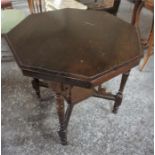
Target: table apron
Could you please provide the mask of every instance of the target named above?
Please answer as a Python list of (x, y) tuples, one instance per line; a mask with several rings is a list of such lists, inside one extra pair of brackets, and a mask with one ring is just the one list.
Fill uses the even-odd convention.
[(63, 82), (61, 83), (68, 84), (74, 86), (79, 86), (85, 88), (92, 88), (99, 85), (100, 84), (109, 80), (120, 74), (124, 73), (128, 71), (132, 68), (139, 64), (140, 58), (138, 58), (131, 62), (120, 67), (116, 69), (114, 69), (95, 79), (91, 80), (82, 80), (74, 78), (62, 76), (56, 75), (52, 75), (48, 73), (41, 73), (37, 71), (33, 71), (29, 69), (22, 69), (24, 76), (28, 76), (31, 77), (45, 80), (50, 81)]

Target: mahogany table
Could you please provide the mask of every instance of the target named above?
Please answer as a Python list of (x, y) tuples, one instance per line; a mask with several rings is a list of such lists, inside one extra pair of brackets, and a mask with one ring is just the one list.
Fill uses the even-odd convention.
[[(60, 10), (37, 14), (33, 14), (29, 16), (7, 34), (6, 38), (18, 64), (25, 76), (33, 77), (32, 85), (35, 90), (39, 98), (40, 96), (40, 86), (48, 87), (52, 88), (56, 95), (56, 103), (60, 126), (59, 134), (62, 145), (67, 145), (67, 128), (72, 110), (75, 104), (91, 96), (100, 97), (106, 99), (113, 100), (114, 102), (113, 112), (116, 113), (122, 101), (124, 87), (130, 71), (134, 66), (138, 65), (143, 52), (142, 52), (139, 39), (135, 27), (105, 12), (87, 11), (75, 9), (64, 9)], [(122, 74), (121, 84), (118, 93), (116, 94), (107, 93), (101, 86), (102, 83), (115, 77), (120, 74)], [(67, 102), (69, 104), (65, 113), (64, 98)]]

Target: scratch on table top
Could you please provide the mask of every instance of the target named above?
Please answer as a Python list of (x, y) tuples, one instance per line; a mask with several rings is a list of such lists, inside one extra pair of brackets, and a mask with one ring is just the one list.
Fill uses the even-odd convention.
[(87, 24), (91, 26), (94, 26), (95, 24), (89, 22), (85, 22), (85, 24)]

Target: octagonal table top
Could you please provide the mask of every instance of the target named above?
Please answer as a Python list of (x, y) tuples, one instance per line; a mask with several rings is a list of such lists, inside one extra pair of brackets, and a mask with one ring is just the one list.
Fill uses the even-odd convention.
[[(63, 9), (54, 11), (30, 15), (13, 29), (6, 35), (7, 40), (19, 65), (25, 74), (28, 72), (35, 73), (44, 77), (46, 76), (58, 78), (57, 77), (90, 81), (102, 76), (111, 71), (117, 71), (117, 69), (128, 64), (133, 67), (138, 64), (142, 55), (142, 51), (136, 30), (133, 26), (120, 19), (105, 12), (89, 11), (74, 9)], [(129, 70), (131, 67), (127, 66)]]

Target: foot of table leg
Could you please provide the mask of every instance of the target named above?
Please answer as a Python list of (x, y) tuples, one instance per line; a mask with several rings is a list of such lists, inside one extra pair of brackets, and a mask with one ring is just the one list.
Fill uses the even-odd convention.
[(116, 113), (117, 113), (118, 109), (121, 104), (123, 95), (121, 92), (118, 92), (116, 95), (115, 103), (114, 104), (113, 111), (111, 112)]
[(40, 97), (40, 90), (39, 79), (34, 78), (32, 81), (32, 87), (33, 87), (35, 91), (37, 96), (38, 96), (39, 99)]
[[(61, 123), (60, 124), (60, 130), (58, 132), (61, 142), (62, 145), (67, 145), (68, 144), (67, 141), (67, 129), (70, 117), (72, 112), (73, 106), (72, 105), (68, 105), (65, 115), (65, 117)], [(63, 110), (60, 112), (60, 110), (58, 114), (59, 116), (59, 123), (60, 121), (60, 120), (62, 117), (60, 113), (63, 113), (62, 112), (64, 110), (60, 109)], [(62, 108), (64, 107), (59, 107)]]
[(117, 113), (118, 109), (121, 104), (123, 96), (123, 91), (125, 87), (125, 85), (127, 81), (129, 74), (130, 71), (126, 72), (128, 73), (123, 73), (120, 86), (118, 93), (116, 94), (115, 101), (113, 109), (113, 113)]
[(67, 145), (68, 144), (67, 139), (67, 135), (66, 131), (62, 131), (60, 130), (59, 129), (58, 134), (60, 138), (62, 146), (63, 145)]

